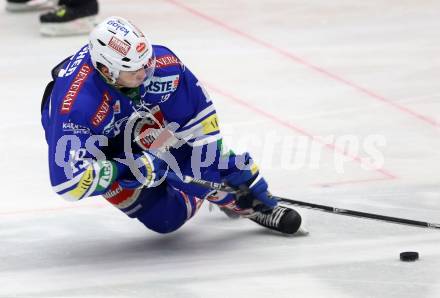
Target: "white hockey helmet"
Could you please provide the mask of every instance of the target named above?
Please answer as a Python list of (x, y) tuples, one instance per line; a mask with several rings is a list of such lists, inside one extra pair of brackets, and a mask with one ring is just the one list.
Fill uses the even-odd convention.
[(89, 50), (93, 64), (98, 70), (98, 63), (108, 67), (112, 81), (114, 84), (119, 76), (120, 71), (136, 71), (144, 67), (147, 73), (146, 81), (152, 78), (155, 67), (155, 57), (152, 46), (144, 34), (131, 23), (125, 19), (120, 17), (113, 16), (106, 19), (96, 26), (89, 36)]

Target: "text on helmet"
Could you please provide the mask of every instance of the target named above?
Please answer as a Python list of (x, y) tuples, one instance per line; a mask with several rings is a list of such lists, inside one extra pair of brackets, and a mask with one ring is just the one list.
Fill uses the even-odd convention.
[(124, 33), (124, 37), (125, 36), (130, 32), (123, 24), (118, 21), (111, 20), (107, 22), (107, 25), (109, 25), (113, 27), (116, 31), (120, 31)]

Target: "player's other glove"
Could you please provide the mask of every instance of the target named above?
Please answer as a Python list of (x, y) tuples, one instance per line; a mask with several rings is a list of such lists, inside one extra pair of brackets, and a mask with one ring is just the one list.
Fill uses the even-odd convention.
[(240, 159), (242, 162), (239, 170), (224, 177), (224, 180), (226, 184), (238, 190), (236, 197), (236, 205), (243, 209), (251, 208), (256, 211), (259, 211), (264, 213), (269, 212), (277, 205), (277, 201), (271, 197), (268, 191), (268, 185), (264, 178), (260, 175), (258, 167), (253, 161), (249, 154), (247, 153), (240, 156), (236, 156), (236, 159)]
[(142, 186), (147, 187), (153, 187), (159, 185), (165, 179), (164, 175), (166, 174), (167, 164), (161, 159), (145, 151), (141, 154), (135, 154), (135, 159), (127, 164), (128, 166), (128, 173), (119, 182), (122, 188), (137, 188)]

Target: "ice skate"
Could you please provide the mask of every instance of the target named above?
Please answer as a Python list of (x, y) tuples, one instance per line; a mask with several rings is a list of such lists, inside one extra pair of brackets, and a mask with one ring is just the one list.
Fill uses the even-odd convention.
[(260, 225), (273, 230), (278, 231), (284, 234), (293, 234), (297, 232), (300, 228), (302, 220), (301, 215), (293, 209), (278, 205), (273, 209), (271, 213), (265, 213), (257, 212), (248, 217), (251, 220), (255, 222)]
[(96, 26), (96, 16), (98, 12), (98, 6), (96, 2), (93, 2), (85, 6), (75, 7), (68, 7), (62, 6), (53, 11), (47, 13), (40, 16), (40, 34), (47, 36), (63, 36), (74, 35), (87, 34)]

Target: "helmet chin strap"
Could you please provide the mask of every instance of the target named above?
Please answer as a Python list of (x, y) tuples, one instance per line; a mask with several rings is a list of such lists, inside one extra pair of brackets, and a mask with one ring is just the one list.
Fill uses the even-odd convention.
[(110, 70), (108, 67), (107, 67), (109, 71), (109, 75), (104, 74), (98, 67), (95, 67), (96, 69), (104, 79), (106, 82), (107, 83), (116, 87), (119, 87), (116, 82), (117, 79), (119, 75), (119, 71), (117, 71), (117, 75), (115, 75), (115, 71)]

